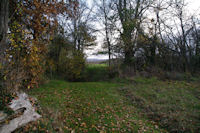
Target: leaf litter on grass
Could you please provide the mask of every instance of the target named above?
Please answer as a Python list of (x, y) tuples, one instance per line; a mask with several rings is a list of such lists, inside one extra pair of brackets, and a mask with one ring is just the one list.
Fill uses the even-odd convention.
[[(62, 81), (51, 81), (50, 85), (47, 85), (34, 90), (29, 93), (37, 97), (42, 111), (43, 119), (38, 122), (37, 131), (39, 126), (43, 126), (40, 129), (50, 132), (56, 131), (61, 132), (166, 132), (158, 128), (156, 124), (150, 121), (140, 118), (135, 110), (133, 106), (127, 104), (120, 95), (119, 96), (116, 88), (120, 85), (118, 84), (106, 83), (102, 82), (84, 83), (70, 83)], [(52, 88), (52, 84), (56, 84)], [(43, 92), (43, 94), (40, 93)]]

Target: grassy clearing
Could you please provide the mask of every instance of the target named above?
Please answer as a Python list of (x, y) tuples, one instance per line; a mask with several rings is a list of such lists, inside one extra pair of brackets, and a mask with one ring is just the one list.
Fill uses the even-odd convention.
[(166, 132), (165, 130), (172, 132), (196, 132), (200, 131), (200, 78), (191, 78), (191, 80), (183, 81), (169, 81), (171, 80), (162, 81), (155, 78), (143, 78), (139, 77), (131, 79), (120, 79), (118, 78), (114, 79), (109, 83), (104, 81), (109, 81), (107, 70), (108, 66), (104, 64), (89, 64), (87, 67), (86, 75), (89, 82), (78, 82), (74, 83), (57, 80), (53, 80), (37, 89), (30, 91), (29, 94), (35, 96), (38, 100), (41, 107), (39, 110), (43, 117), (40, 121), (31, 124), (22, 129), (18, 129), (20, 133), (25, 131), (32, 132), (47, 132), (45, 131), (54, 132), (104, 132), (102, 131), (111, 132)]
[(102, 82), (75, 83), (71, 83), (63, 81), (51, 81), (51, 82), (37, 89), (33, 90), (28, 93), (38, 98), (41, 107), (43, 118), (41, 121), (36, 124), (33, 123), (32, 126), (26, 127), (20, 131), (25, 131), (26, 129), (30, 132), (31, 130), (35, 132), (49, 130), (47, 131), (54, 132), (58, 131), (61, 132), (69, 132), (73, 131), (78, 132), (101, 132), (105, 131), (110, 132), (163, 132), (165, 131), (160, 129), (154, 123), (140, 117), (138, 115), (135, 108), (126, 102), (122, 96), (120, 96), (117, 88), (124, 86), (123, 84), (118, 84)]
[(164, 128), (171, 132), (196, 132), (200, 131), (200, 83), (198, 79), (193, 82), (177, 81), (161, 81), (154, 78), (149, 79), (143, 78), (134, 78), (133, 83), (120, 89), (120, 91), (126, 98), (133, 105), (141, 112), (150, 119), (158, 123)]
[(87, 64), (86, 71), (86, 75), (85, 73), (87, 81), (93, 82), (94, 81), (103, 81), (108, 80), (108, 65), (106, 64)]

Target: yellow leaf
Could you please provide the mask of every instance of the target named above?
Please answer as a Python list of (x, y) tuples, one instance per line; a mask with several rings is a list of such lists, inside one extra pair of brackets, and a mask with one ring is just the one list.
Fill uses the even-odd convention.
[(87, 123), (82, 122), (84, 123), (81, 123), (82, 128), (83, 127), (87, 127), (86, 124)]

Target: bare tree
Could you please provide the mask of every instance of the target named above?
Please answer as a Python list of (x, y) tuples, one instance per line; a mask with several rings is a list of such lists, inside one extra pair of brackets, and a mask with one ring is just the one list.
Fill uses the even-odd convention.
[(104, 46), (107, 50), (106, 54), (107, 53), (108, 53), (109, 59), (109, 67), (111, 64), (112, 46), (111, 42), (113, 37), (112, 34), (112, 33), (114, 29), (113, 30), (113, 25), (111, 20), (112, 14), (111, 16), (112, 12), (112, 1), (108, 0), (104, 0), (100, 1), (96, 1), (97, 9), (97, 15), (96, 15), (98, 19), (99, 23), (101, 23), (103, 27), (103, 33), (102, 31), (98, 31), (101, 32), (105, 37), (105, 42), (103, 48)]
[(78, 8), (72, 11), (72, 15), (71, 15), (70, 19), (67, 17), (65, 22), (64, 25), (66, 33), (66, 34), (71, 41), (72, 41), (74, 45), (74, 49), (79, 51), (83, 52), (85, 48), (95, 44), (95, 42), (94, 42), (96, 38), (94, 34), (93, 34), (95, 31), (96, 30), (92, 28), (92, 21), (95, 21), (92, 19), (94, 19), (92, 15), (92, 9), (89, 8), (84, 1), (79, 1)]

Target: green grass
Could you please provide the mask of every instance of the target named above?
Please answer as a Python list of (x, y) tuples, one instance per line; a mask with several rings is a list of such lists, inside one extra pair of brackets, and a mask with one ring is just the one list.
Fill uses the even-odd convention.
[(102, 82), (72, 83), (61, 81), (54, 80), (45, 85), (44, 85), (37, 89), (32, 90), (29, 94), (35, 96), (38, 100), (41, 107), (41, 112), (39, 112), (43, 115), (43, 119), (38, 123), (40, 123), (35, 130), (43, 131), (48, 130), (51, 132), (58, 131), (70, 132), (74, 130), (74, 131), (79, 132), (104, 132), (102, 131), (111, 132), (164, 132), (164, 130), (159, 129), (155, 123), (149, 121), (139, 116), (134, 106), (125, 101), (123, 96), (120, 96), (118, 89), (124, 86), (124, 84), (121, 84)]
[(31, 124), (20, 130), (19, 132), (29, 131), (30, 132), (46, 132), (46, 130), (53, 132), (104, 132), (167, 132), (193, 132), (195, 133), (200, 131), (200, 78), (192, 78), (192, 80), (183, 81), (159, 80), (155, 77), (149, 78), (135, 77), (133, 78), (125, 79), (116, 78), (111, 80), (108, 76), (108, 66), (105, 64), (88, 64), (86, 71), (86, 77), (89, 82), (67, 82), (59, 80), (53, 80), (39, 88), (31, 90), (29, 94), (36, 97), (41, 107), (38, 111), (42, 114), (43, 118), (39, 121)]
[(196, 80), (195, 82), (177, 81), (161, 81), (154, 78), (146, 79), (148, 78), (142, 78), (141, 77), (133, 79), (133, 83), (126, 86), (120, 90), (120, 91), (128, 101), (138, 109), (142, 114), (148, 118), (157, 122), (164, 128), (171, 132), (192, 132), (196, 133), (196, 132), (200, 131), (200, 93), (200, 80)]
[(94, 81), (103, 81), (108, 80), (108, 65), (106, 64), (87, 64), (86, 69), (86, 75), (85, 73), (87, 81), (93, 82)]

